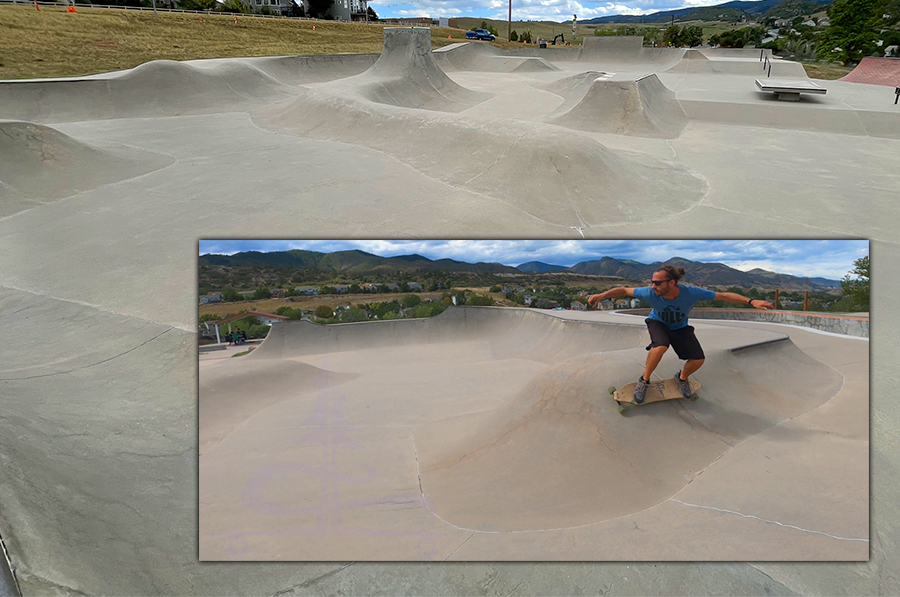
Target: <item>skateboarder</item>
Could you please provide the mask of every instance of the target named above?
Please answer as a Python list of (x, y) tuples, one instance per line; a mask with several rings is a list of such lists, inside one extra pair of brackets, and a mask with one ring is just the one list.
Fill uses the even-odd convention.
[(745, 303), (755, 308), (765, 310), (774, 308), (772, 304), (760, 299), (749, 299), (738, 294), (727, 292), (723, 293), (691, 286), (679, 285), (678, 281), (685, 275), (684, 268), (664, 265), (653, 274), (650, 287), (633, 288), (617, 287), (589, 297), (588, 302), (594, 308), (602, 299), (625, 296), (635, 297), (650, 303), (652, 310), (646, 321), (651, 338), (644, 373), (637, 382), (633, 393), (634, 401), (639, 404), (643, 403), (649, 379), (669, 346), (673, 347), (679, 359), (686, 361), (685, 365), (674, 377), (684, 397), (691, 397), (689, 377), (703, 365), (705, 358), (702, 348), (695, 336), (693, 327), (688, 325), (688, 315), (696, 302), (703, 300), (715, 300), (733, 303)]

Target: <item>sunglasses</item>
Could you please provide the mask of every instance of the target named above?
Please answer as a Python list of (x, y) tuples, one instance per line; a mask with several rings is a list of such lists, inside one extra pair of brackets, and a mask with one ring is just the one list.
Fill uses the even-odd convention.
[(657, 286), (665, 283), (671, 281), (671, 279), (667, 279), (665, 280), (659, 281), (651, 280), (651, 284), (654, 286)]

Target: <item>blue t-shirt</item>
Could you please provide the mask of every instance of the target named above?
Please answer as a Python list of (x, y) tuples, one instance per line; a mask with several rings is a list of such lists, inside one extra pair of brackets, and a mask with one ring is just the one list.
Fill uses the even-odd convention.
[(649, 303), (652, 308), (649, 318), (663, 323), (670, 329), (679, 329), (688, 325), (688, 315), (696, 302), (703, 300), (711, 300), (715, 299), (716, 291), (690, 286), (677, 285), (680, 291), (677, 297), (672, 300), (665, 299), (657, 295), (652, 287), (646, 287), (634, 288), (634, 296)]

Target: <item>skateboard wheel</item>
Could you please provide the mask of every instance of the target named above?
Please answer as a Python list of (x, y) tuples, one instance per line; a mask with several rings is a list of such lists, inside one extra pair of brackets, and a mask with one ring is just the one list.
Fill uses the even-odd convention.
[(620, 404), (618, 407), (618, 410), (619, 414), (624, 414), (624, 413), (627, 409), (624, 405)]
[(608, 389), (608, 393), (611, 395), (613, 395), (616, 391), (616, 387), (614, 386), (610, 386)]
[(690, 398), (691, 401), (695, 401), (699, 399), (699, 395), (695, 393)]

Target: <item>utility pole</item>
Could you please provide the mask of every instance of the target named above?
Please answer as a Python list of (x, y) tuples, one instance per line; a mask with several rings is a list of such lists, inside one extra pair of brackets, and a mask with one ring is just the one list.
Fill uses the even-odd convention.
[(508, 41), (511, 41), (511, 4), (512, 0), (509, 0), (508, 7), (509, 5), (508, 14), (508, 35), (507, 37)]

